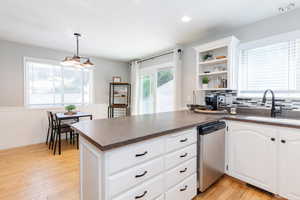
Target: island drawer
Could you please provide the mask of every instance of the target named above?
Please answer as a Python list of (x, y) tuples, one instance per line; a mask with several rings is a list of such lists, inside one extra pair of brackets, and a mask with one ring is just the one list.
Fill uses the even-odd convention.
[(172, 150), (180, 149), (191, 144), (196, 143), (197, 139), (197, 132), (196, 128), (192, 129), (191, 129), (184, 131), (179, 132), (175, 134), (170, 135), (166, 140), (166, 151), (169, 152), (174, 151)]
[(165, 200), (190, 200), (194, 198), (196, 196), (197, 192), (197, 180), (196, 173), (193, 174), (193, 175), (188, 178), (172, 188), (166, 192), (166, 196)]
[(110, 175), (119, 171), (141, 163), (163, 154), (164, 152), (164, 137), (160, 137), (162, 138), (158, 138), (130, 145), (124, 147), (109, 151), (107, 154), (108, 166), (108, 170)]
[(169, 169), (178, 165), (196, 156), (197, 152), (197, 148), (196, 144), (193, 144), (189, 146), (182, 149), (166, 155), (165, 163), (166, 169)]
[(162, 195), (164, 190), (163, 177), (162, 175), (159, 176), (154, 178), (149, 181), (148, 181), (140, 186), (137, 187), (115, 198), (109, 198), (112, 200), (154, 200), (160, 197), (160, 195)]
[(197, 167), (196, 157), (189, 160), (184, 163), (173, 169), (172, 169), (166, 173), (166, 184), (167, 188), (169, 188), (179, 183), (186, 178), (191, 175), (195, 173), (196, 173), (196, 165)]
[(163, 157), (161, 157), (147, 162), (143, 164), (137, 166), (125, 171), (123, 171), (114, 175), (109, 177), (108, 179), (109, 189), (109, 193), (110, 197), (116, 196), (117, 195), (135, 186), (144, 182), (153, 177), (161, 172), (162, 172), (164, 165)]

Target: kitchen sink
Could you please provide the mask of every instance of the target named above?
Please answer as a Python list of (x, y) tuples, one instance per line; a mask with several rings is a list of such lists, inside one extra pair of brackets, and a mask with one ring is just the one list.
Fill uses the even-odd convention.
[(275, 123), (292, 124), (296, 125), (300, 125), (300, 120), (293, 119), (279, 118), (262, 117), (250, 116), (246, 116), (248, 117), (243, 117), (248, 120), (259, 121), (270, 122)]

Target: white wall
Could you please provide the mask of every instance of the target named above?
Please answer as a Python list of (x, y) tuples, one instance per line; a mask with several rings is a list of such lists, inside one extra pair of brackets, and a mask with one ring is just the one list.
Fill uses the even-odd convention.
[[(34, 108), (16, 107), (0, 107), (0, 130), (1, 128), (0, 137), (0, 150), (5, 149), (22, 146), (39, 143), (45, 142), (47, 134), (48, 121), (46, 111), (49, 110), (56, 112), (63, 111), (63, 108), (41, 109)], [(107, 104), (94, 104), (87, 106), (83, 107), (79, 107), (78, 110), (91, 113), (94, 119), (99, 119), (107, 117)]]
[(243, 27), (232, 31), (216, 32), (210, 33), (202, 36), (198, 41), (188, 44), (183, 47), (183, 59), (182, 82), (182, 103), (184, 107), (188, 103), (192, 103), (192, 91), (195, 90), (196, 61), (195, 54), (193, 47), (199, 45), (229, 36), (234, 35), (242, 42), (240, 43), (256, 40), (275, 35), (296, 30), (300, 30), (300, 25), (299, 21), (300, 17), (300, 9), (296, 9), (288, 13), (274, 17), (263, 20)]
[[(44, 142), (46, 137), (47, 123), (46, 110), (59, 110), (57, 109), (34, 109), (24, 107), (24, 71), (23, 60), (24, 56), (29, 57), (54, 60), (61, 60), (68, 55), (72, 55), (72, 53), (37, 47), (11, 42), (0, 40), (0, 131), (0, 149), (4, 149), (32, 144)], [(121, 76), (124, 82), (129, 80), (129, 64), (122, 62), (117, 62), (101, 58), (92, 57), (92, 61), (96, 64), (94, 71), (94, 88), (95, 104), (80, 108), (78, 109), (81, 111), (87, 111), (94, 114), (95, 118), (106, 118), (109, 87), (109, 83), (112, 79), (112, 76)]]
[[(12, 42), (4, 41), (0, 41), (0, 106), (24, 106), (24, 70), (23, 57), (29, 57), (53, 60), (61, 61), (66, 55), (72, 55), (72, 53), (59, 51), (38, 47), (30, 46)], [(95, 103), (99, 104), (108, 103), (108, 83), (112, 80), (112, 76), (121, 76), (124, 81), (129, 81), (129, 67), (128, 63), (121, 62), (117, 62), (110, 60), (101, 58), (97, 58), (93, 57), (92, 60), (96, 65), (94, 72)]]

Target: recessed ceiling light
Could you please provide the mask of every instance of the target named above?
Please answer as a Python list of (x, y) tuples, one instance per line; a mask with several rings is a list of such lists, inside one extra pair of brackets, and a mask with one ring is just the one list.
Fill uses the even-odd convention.
[(288, 12), (295, 8), (295, 3), (292, 2), (287, 5), (279, 8), (279, 12), (284, 13)]
[(186, 23), (191, 21), (191, 17), (187, 16), (183, 16), (181, 19), (181, 21)]

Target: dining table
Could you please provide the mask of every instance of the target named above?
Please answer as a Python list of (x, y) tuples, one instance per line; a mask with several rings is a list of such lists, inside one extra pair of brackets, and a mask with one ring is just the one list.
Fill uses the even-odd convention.
[[(56, 119), (58, 123), (58, 133), (59, 135), (58, 140), (59, 145), (58, 146), (59, 156), (61, 153), (61, 126), (63, 122), (63, 121), (70, 120), (76, 120), (77, 122), (81, 119), (79, 118), (89, 118), (91, 120), (93, 119), (93, 115), (91, 113), (83, 112), (77, 112), (73, 114), (68, 114), (64, 112), (57, 112), (59, 113), (55, 113)], [(55, 153), (56, 149), (55, 151), (54, 149), (54, 155)]]

